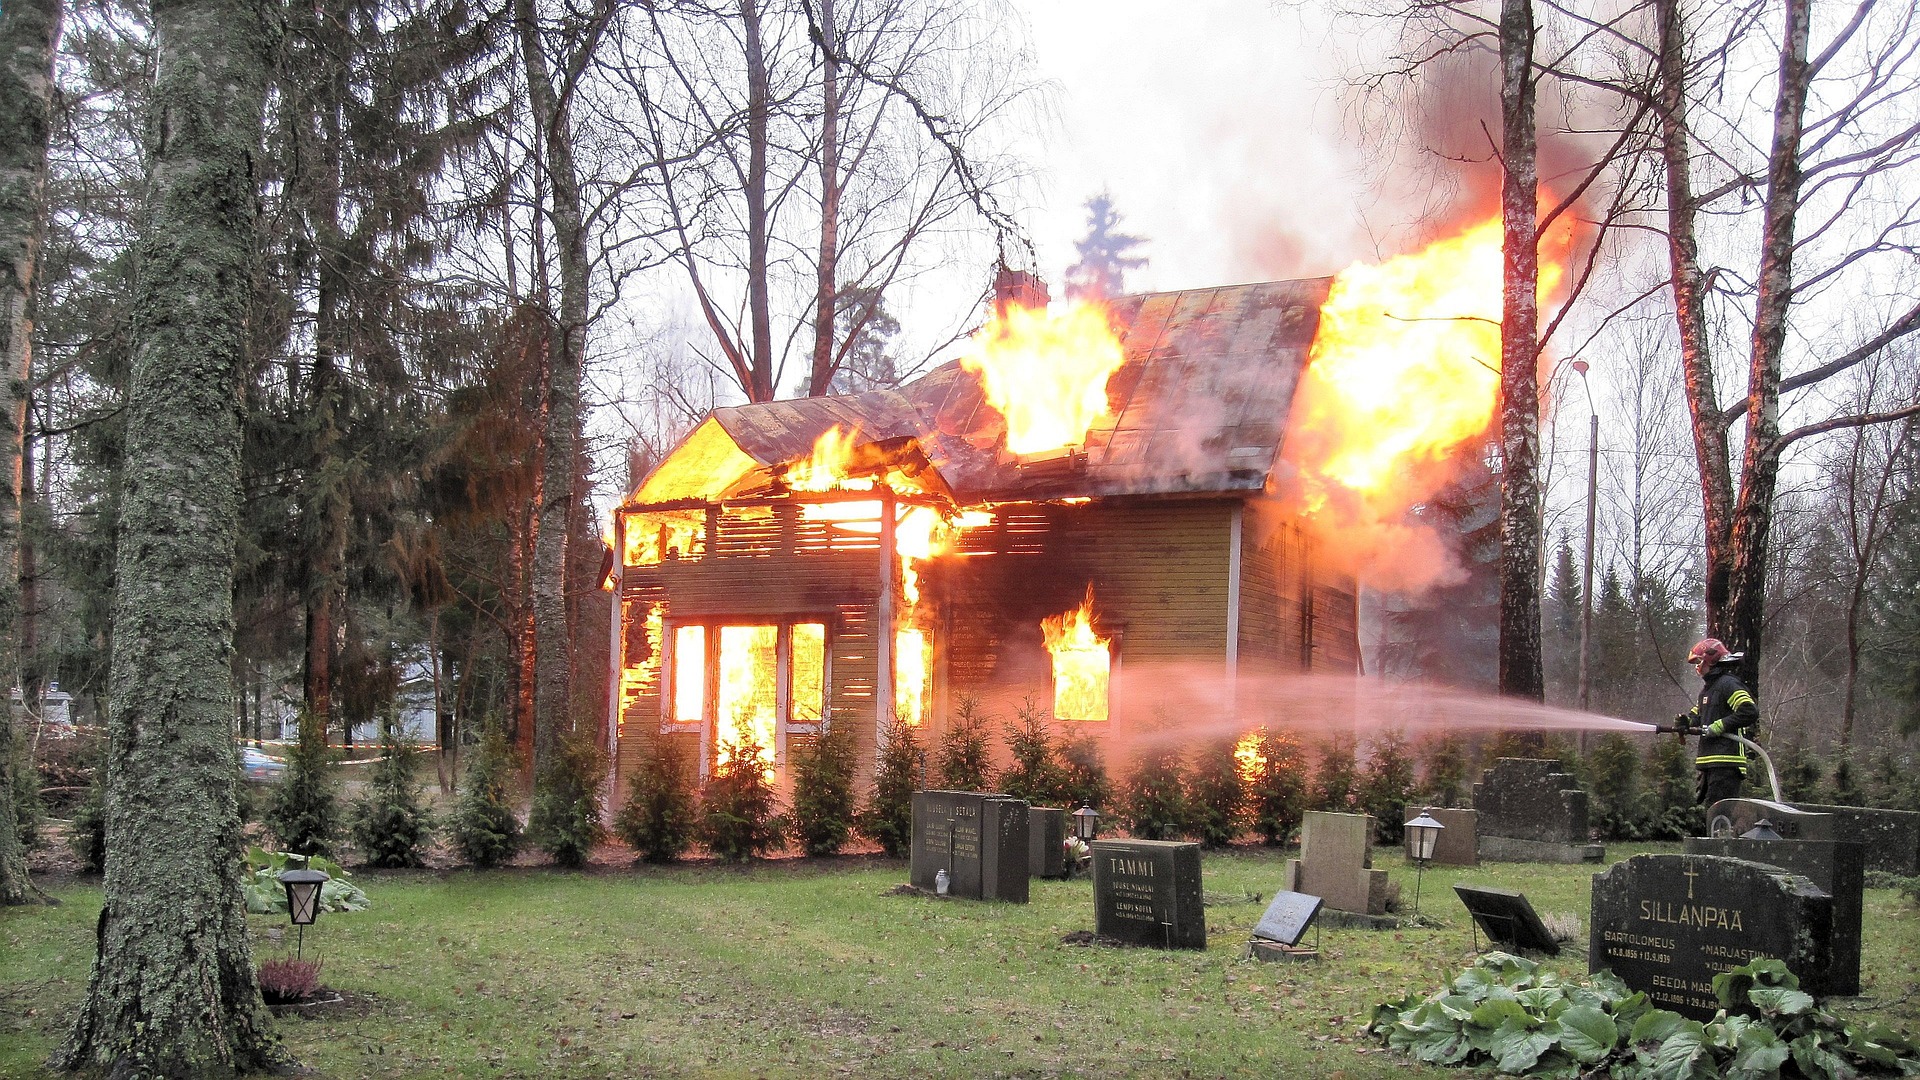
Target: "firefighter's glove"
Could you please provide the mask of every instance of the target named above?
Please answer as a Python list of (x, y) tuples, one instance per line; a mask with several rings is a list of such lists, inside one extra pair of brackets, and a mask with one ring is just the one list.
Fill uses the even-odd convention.
[(1721, 720), (1716, 720), (1705, 728), (1707, 733), (1716, 736), (1720, 736), (1725, 733), (1724, 722)]
[(1675, 717), (1673, 730), (1678, 734), (1684, 736), (1691, 733), (1692, 727), (1691, 723), (1692, 717), (1687, 714), (1680, 714)]

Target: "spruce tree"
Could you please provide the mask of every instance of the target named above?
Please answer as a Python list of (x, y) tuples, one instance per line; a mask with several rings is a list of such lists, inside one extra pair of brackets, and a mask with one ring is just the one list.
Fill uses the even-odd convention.
[(1187, 779), (1187, 818), (1194, 832), (1203, 844), (1212, 848), (1228, 847), (1241, 833), (1246, 791), (1236, 754), (1237, 739), (1230, 737), (1206, 741), (1198, 751)]
[(385, 868), (416, 867), (422, 865), (422, 857), (432, 830), (431, 814), (421, 802), (419, 785), (414, 781), (414, 752), (411, 744), (388, 716), (382, 724), (384, 745), (381, 756), (373, 769), (367, 794), (355, 802), (349, 834), (368, 865)]
[(1112, 784), (1105, 763), (1100, 740), (1082, 730), (1070, 736), (1061, 747), (1061, 766), (1066, 806), (1071, 809), (1085, 806), (1097, 809), (1109, 806), (1112, 798)]
[(613, 831), (648, 863), (666, 863), (678, 860), (692, 843), (696, 818), (693, 780), (680, 744), (669, 740), (657, 741), (633, 778), (627, 798), (616, 817)]
[(1413, 799), (1416, 782), (1414, 763), (1404, 735), (1396, 729), (1389, 728), (1378, 734), (1369, 746), (1370, 756), (1358, 779), (1357, 800), (1364, 811), (1374, 818), (1376, 834), (1381, 843), (1398, 844), (1402, 837), (1409, 804)]
[(1034, 697), (1028, 695), (1016, 712), (1016, 722), (1006, 727), (1006, 739), (1012, 763), (998, 776), (997, 785), (1001, 793), (1024, 800), (1035, 806), (1059, 806), (1068, 796), (1066, 779), (1059, 758), (1059, 749), (1051, 732), (1047, 717), (1043, 714)]
[(1444, 731), (1430, 743), (1422, 786), (1426, 797), (1439, 807), (1460, 807), (1469, 789), (1468, 774), (1472, 764), (1469, 749), (1464, 741), (1456, 732)]
[(312, 713), (301, 713), (298, 740), (289, 755), (287, 772), (275, 787), (265, 817), (280, 849), (301, 855), (331, 855), (339, 829), (338, 785), (333, 758), (320, 719)]
[(577, 730), (561, 740), (536, 788), (528, 825), (528, 838), (562, 867), (575, 868), (584, 865), (592, 849), (605, 833), (600, 795), (605, 782), (606, 755), (593, 731)]
[(1147, 266), (1148, 259), (1131, 253), (1146, 242), (1144, 238), (1118, 231), (1121, 215), (1113, 209), (1111, 195), (1104, 191), (1086, 201), (1087, 219), (1087, 234), (1074, 244), (1079, 258), (1066, 272), (1067, 297), (1077, 299), (1105, 300), (1125, 294), (1125, 272)]
[(1189, 816), (1181, 747), (1164, 712), (1156, 711), (1153, 720), (1137, 742), (1133, 769), (1126, 781), (1119, 814), (1131, 834), (1137, 838), (1159, 840), (1172, 839), (1185, 833)]
[(856, 750), (850, 729), (844, 725), (837, 728), (830, 727), (808, 744), (803, 743), (790, 753), (794, 784), (792, 814), (794, 835), (809, 856), (836, 856), (852, 834), (855, 817), (854, 779)]
[(937, 766), (940, 784), (943, 790), (985, 792), (991, 790), (991, 771), (986, 724), (988, 719), (980, 712), (978, 699), (963, 694), (957, 701), (953, 715), (939, 745)]
[(1298, 828), (1307, 805), (1310, 765), (1305, 748), (1291, 732), (1263, 726), (1258, 746), (1259, 767), (1249, 785), (1248, 800), (1253, 829), (1269, 847), (1287, 843)]
[(785, 840), (785, 823), (778, 818), (776, 793), (761, 763), (761, 748), (746, 734), (736, 743), (722, 744), (722, 756), (732, 764), (715, 771), (702, 790), (697, 836), (714, 856), (728, 862), (745, 862), (780, 848)]
[(1318, 810), (1342, 813), (1351, 813), (1357, 810), (1357, 790), (1356, 739), (1351, 735), (1334, 735), (1321, 743), (1319, 764), (1315, 773), (1311, 808)]
[(1608, 840), (1629, 841), (1641, 839), (1645, 828), (1646, 801), (1642, 786), (1640, 754), (1629, 739), (1616, 732), (1607, 732), (1595, 739), (1588, 756), (1588, 765), (1594, 823)]
[(472, 865), (483, 868), (499, 865), (517, 853), (523, 841), (522, 829), (514, 807), (513, 780), (515, 771), (511, 751), (498, 724), (489, 724), (477, 752), (468, 765), (452, 824), (453, 838), (463, 857)]
[(926, 766), (926, 752), (919, 742), (917, 729), (895, 720), (888, 727), (885, 746), (881, 753), (867, 805), (861, 815), (859, 825), (861, 833), (880, 845), (889, 856), (898, 857), (908, 852), (911, 844), (912, 795), (921, 785)]

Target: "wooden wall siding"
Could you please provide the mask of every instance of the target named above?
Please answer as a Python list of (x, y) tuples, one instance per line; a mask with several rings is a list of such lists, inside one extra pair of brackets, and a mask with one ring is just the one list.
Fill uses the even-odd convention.
[[(617, 805), (625, 796), (628, 783), (648, 753), (658, 735), (662, 680), (658, 673), (638, 687), (629, 687), (624, 676), (619, 682), (621, 697), (619, 704), (615, 770), (615, 792), (611, 795)], [(663, 643), (652, 640), (647, 624), (647, 611), (651, 604), (665, 602), (665, 592), (653, 575), (630, 568), (621, 578), (622, 630), (619, 654), (613, 659), (624, 667), (657, 656)]]
[(882, 573), (878, 535), (833, 528), (826, 522), (804, 520), (796, 505), (726, 507), (710, 515), (708, 557), (693, 561), (668, 560), (654, 568), (667, 594), (675, 618), (814, 614), (825, 616), (847, 601), (872, 602), (878, 595)]
[(1316, 672), (1341, 674), (1357, 672), (1359, 667), (1357, 599), (1353, 580), (1321, 570), (1317, 575), (1313, 595), (1313, 611), (1310, 669)]

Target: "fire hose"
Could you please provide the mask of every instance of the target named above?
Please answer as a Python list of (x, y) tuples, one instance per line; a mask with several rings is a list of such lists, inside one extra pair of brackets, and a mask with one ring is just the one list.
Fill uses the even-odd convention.
[[(1739, 744), (1755, 752), (1765, 766), (1774, 802), (1784, 803), (1777, 775), (1769, 755), (1759, 744), (1735, 732), (1726, 732), (1724, 736), (1734, 740)], [(1690, 734), (1700, 734), (1701, 732), (1684, 724), (1654, 725), (1655, 732), (1679, 734), (1684, 737)]]

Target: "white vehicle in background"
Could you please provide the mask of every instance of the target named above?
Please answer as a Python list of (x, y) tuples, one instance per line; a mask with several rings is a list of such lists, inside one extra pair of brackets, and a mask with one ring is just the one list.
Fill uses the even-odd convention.
[(271, 783), (283, 776), (286, 770), (285, 763), (269, 756), (254, 747), (242, 746), (239, 750), (240, 760), (243, 778), (249, 782), (262, 783)]

